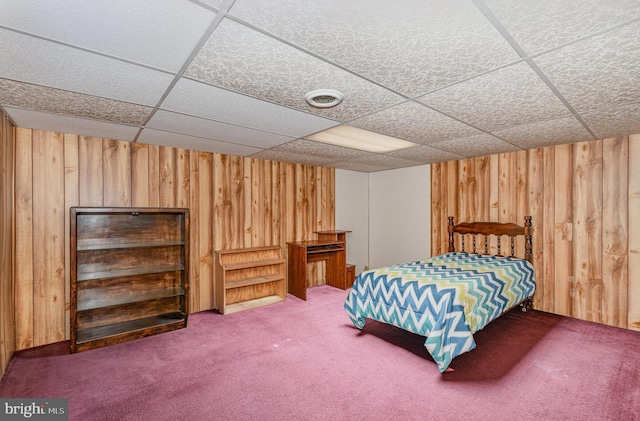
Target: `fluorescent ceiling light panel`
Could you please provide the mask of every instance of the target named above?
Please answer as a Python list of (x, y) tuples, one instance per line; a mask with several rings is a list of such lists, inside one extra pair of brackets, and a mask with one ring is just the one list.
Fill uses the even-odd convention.
[(305, 139), (334, 145), (371, 152), (383, 153), (407, 148), (418, 145), (413, 143), (392, 137), (351, 126), (342, 125), (305, 137)]

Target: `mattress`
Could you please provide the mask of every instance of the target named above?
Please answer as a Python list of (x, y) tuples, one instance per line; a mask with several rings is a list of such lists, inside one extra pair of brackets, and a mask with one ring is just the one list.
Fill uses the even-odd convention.
[(355, 326), (362, 329), (367, 318), (386, 323), (426, 337), (425, 346), (435, 361), (441, 374), (447, 369), (454, 358), (475, 348), (476, 344), (473, 335), (502, 314), (533, 295), (535, 291), (534, 269), (531, 263), (523, 259), (454, 252), (426, 259), (362, 272), (357, 276), (343, 306)]

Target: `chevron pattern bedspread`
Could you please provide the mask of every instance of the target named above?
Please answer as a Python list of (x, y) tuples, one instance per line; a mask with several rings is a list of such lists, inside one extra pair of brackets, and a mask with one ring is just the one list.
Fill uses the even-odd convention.
[(534, 294), (535, 286), (533, 267), (530, 262), (521, 259), (462, 253), (450, 253), (428, 259), (362, 272), (357, 277), (346, 299), (344, 307), (354, 325), (362, 330), (367, 318), (387, 323), (426, 337), (425, 346), (437, 364), (440, 372), (444, 372), (455, 357), (476, 348), (473, 334), (506, 311)]

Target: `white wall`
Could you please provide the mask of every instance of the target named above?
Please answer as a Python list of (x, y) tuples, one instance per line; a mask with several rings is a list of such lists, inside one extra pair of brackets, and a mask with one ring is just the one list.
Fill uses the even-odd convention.
[(430, 257), (430, 166), (426, 165), (380, 172), (369, 173), (369, 262), (371, 268), (391, 265)]
[(430, 167), (427, 165), (367, 174), (353, 171), (336, 170), (336, 229), (353, 230), (347, 237), (347, 261), (356, 265), (356, 273), (361, 272), (365, 266), (372, 268), (410, 261), (430, 257)]
[(369, 175), (366, 173), (336, 169), (335, 194), (336, 229), (352, 230), (347, 235), (347, 262), (356, 265), (356, 274), (361, 272), (364, 267), (368, 265), (369, 243), (369, 194), (368, 189)]

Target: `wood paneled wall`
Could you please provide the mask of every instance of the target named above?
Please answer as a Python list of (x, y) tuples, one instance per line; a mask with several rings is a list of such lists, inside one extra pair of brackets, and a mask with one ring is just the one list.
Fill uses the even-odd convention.
[[(336, 173), (333, 169), (282, 163), (158, 146), (18, 128), (16, 132), (16, 264), (15, 281), (17, 350), (69, 339), (69, 207), (76, 206), (186, 207), (190, 209), (190, 276), (190, 306), (192, 313), (214, 307), (213, 250), (278, 244), (286, 254), (286, 242), (315, 238), (314, 230), (335, 229), (334, 182)], [(309, 268), (317, 284), (324, 283), (322, 266)]]
[(0, 377), (5, 373), (10, 358), (15, 350), (15, 335), (13, 289), (13, 231), (14, 197), (13, 178), (14, 170), (14, 141), (13, 126), (5, 114), (0, 110), (0, 249)]
[(532, 215), (534, 256), (537, 290), (534, 301), (535, 309), (640, 331), (640, 229), (635, 219), (640, 211), (640, 134), (629, 137), (594, 141), (443, 163), (432, 165), (432, 255), (446, 252), (447, 216), (454, 216), (456, 222), (479, 221), (511, 222), (522, 224), (525, 215)]

